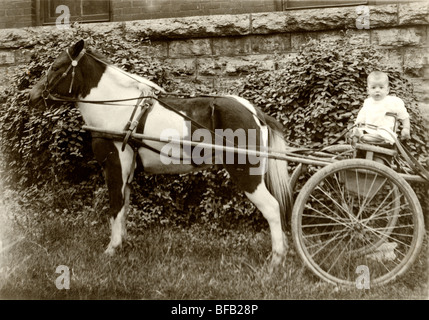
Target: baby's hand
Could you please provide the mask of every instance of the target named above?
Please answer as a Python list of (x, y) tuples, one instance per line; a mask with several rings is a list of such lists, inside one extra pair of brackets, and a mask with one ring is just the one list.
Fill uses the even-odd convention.
[(410, 134), (410, 130), (406, 128), (404, 128), (403, 130), (402, 128), (401, 134), (401, 138), (405, 140), (407, 140), (411, 138)]
[(358, 137), (362, 136), (362, 132), (363, 131), (359, 130), (359, 128), (354, 128), (351, 133), (351, 137)]

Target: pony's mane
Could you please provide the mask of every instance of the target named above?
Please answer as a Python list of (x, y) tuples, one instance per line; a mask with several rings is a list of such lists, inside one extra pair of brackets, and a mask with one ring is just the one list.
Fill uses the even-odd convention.
[(133, 74), (122, 69), (115, 65), (104, 56), (98, 52), (93, 50), (94, 49), (87, 49), (87, 53), (88, 53), (92, 56), (108, 65), (112, 68), (119, 70), (123, 73), (127, 74), (130, 78), (132, 78), (141, 83), (157, 91), (164, 92), (166, 91), (155, 83), (144, 77), (136, 74)]

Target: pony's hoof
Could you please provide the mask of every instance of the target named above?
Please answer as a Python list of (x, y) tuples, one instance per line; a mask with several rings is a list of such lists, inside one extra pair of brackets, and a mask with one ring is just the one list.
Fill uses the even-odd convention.
[(115, 253), (115, 249), (112, 247), (108, 247), (104, 252), (105, 255), (109, 256), (113, 256)]
[(285, 258), (285, 256), (277, 253), (273, 253), (273, 254), (269, 268), (269, 273), (271, 274), (275, 272), (280, 269)]

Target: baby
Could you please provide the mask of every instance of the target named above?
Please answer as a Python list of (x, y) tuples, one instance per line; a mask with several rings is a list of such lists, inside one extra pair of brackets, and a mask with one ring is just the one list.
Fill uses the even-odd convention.
[[(390, 143), (394, 143), (396, 135), (393, 131), (394, 129), (394, 118), (387, 113), (392, 113), (396, 114), (396, 118), (402, 123), (401, 139), (410, 139), (410, 122), (409, 115), (404, 105), (403, 100), (397, 97), (388, 95), (389, 91), (389, 80), (387, 74), (379, 71), (375, 71), (370, 73), (367, 79), (367, 87), (369, 98), (365, 99), (363, 106), (358, 114), (355, 124), (359, 124), (370, 125), (361, 127), (355, 130), (354, 134), (359, 136), (365, 133), (369, 133), (380, 136)], [(371, 125), (388, 130), (377, 130), (377, 128), (371, 128)]]

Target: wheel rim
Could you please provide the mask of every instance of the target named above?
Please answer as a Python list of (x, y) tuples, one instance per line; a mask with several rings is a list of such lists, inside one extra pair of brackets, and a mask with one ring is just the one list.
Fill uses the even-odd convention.
[(386, 283), (404, 272), (415, 257), (421, 245), (422, 240), (420, 235), (422, 226), (421, 209), (411, 188), (392, 170), (384, 166), (370, 161), (353, 159), (344, 161), (345, 165), (337, 163), (321, 170), (309, 180), (307, 188), (297, 198), (293, 225), (294, 237), (301, 256), (313, 272), (326, 281), (341, 284), (356, 285), (358, 266), (364, 266), (368, 271), (371, 285)]

